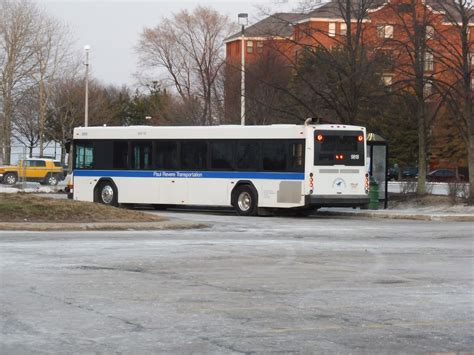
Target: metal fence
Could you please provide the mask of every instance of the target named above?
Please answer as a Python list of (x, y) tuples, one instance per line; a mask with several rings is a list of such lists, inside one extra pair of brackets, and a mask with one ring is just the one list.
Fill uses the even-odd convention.
[[(31, 157), (39, 157), (40, 155), (39, 148), (37, 147), (33, 149), (33, 154), (30, 156), (28, 147), (24, 145), (19, 143), (12, 144), (11, 164), (17, 164), (18, 161), (24, 159)], [(43, 157), (51, 158), (53, 159), (60, 160), (61, 156), (61, 149), (60, 145), (54, 142), (48, 142), (45, 147), (43, 154)]]

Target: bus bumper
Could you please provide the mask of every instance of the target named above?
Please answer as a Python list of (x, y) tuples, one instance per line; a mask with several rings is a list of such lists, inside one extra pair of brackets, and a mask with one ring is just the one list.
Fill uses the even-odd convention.
[(323, 196), (319, 195), (305, 195), (305, 205), (309, 206), (326, 207), (362, 207), (368, 205), (369, 201), (369, 197), (360, 195), (327, 195)]

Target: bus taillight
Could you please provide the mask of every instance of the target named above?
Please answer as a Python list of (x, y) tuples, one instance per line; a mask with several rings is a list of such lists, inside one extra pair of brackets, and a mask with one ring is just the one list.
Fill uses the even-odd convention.
[(369, 174), (365, 174), (365, 193), (368, 194), (369, 192)]
[(313, 173), (310, 173), (309, 182), (310, 189), (310, 193), (311, 195), (314, 189), (314, 182)]
[(324, 138), (325, 137), (321, 134), (318, 134), (316, 138), (318, 140), (316, 141), (322, 142)]
[(362, 142), (364, 139), (365, 138), (361, 135), (360, 134), (357, 138), (359, 142)]

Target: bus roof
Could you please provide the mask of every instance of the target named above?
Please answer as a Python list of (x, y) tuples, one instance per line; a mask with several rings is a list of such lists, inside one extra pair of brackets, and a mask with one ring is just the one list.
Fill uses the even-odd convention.
[(239, 125), (204, 126), (105, 126), (79, 127), (74, 129), (74, 139), (233, 139), (237, 138), (244, 139), (273, 139), (301, 139), (305, 137), (305, 129), (354, 130), (365, 130), (365, 128), (359, 126), (339, 125), (282, 125), (243, 126)]

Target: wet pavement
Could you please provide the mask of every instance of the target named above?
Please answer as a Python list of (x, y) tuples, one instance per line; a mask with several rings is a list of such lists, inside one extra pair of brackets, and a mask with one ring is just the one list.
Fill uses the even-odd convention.
[(0, 353), (225, 353), (297, 352), (361, 353), (466, 352), (474, 348), (473, 325), (473, 224), (394, 220), (363, 220), (315, 216), (308, 218), (275, 217), (259, 218), (238, 217), (226, 212), (169, 211), (160, 213), (166, 217), (212, 224), (211, 228), (196, 230), (135, 232), (0, 232)]

